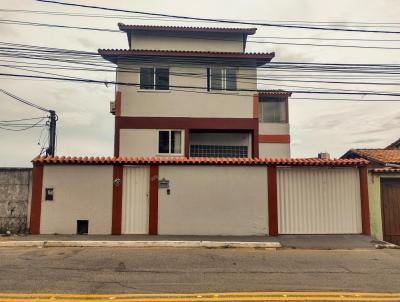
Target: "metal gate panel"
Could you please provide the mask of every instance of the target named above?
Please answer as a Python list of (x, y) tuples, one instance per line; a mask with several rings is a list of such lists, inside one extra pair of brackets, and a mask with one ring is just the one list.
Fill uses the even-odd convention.
[(279, 223), (278, 228), (280, 234), (357, 234), (362, 232), (360, 190), (359, 173), (357, 168), (296, 168), (290, 167), (288, 168), (278, 168), (278, 218)]
[(148, 234), (149, 222), (149, 167), (145, 166), (125, 166), (123, 173), (123, 187), (122, 210), (122, 234)]
[(398, 245), (400, 244), (400, 179), (387, 179), (381, 178), (381, 200), (382, 204), (383, 224), (383, 230), (384, 240)]

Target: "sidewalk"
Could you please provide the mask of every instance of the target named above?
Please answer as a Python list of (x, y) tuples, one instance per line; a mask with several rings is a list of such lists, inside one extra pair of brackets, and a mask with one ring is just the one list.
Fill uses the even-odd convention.
[(329, 250), (334, 249), (375, 249), (376, 242), (372, 242), (370, 236), (360, 235), (282, 235), (274, 237), (264, 236), (174, 236), (160, 235), (156, 236), (144, 235), (122, 235), (118, 236), (104, 235), (16, 235), (8, 237), (0, 237), (0, 246), (26, 246), (49, 247), (131, 247), (186, 247), (227, 248), (231, 247), (236, 248), (240, 247), (255, 248), (274, 248), (309, 249)]

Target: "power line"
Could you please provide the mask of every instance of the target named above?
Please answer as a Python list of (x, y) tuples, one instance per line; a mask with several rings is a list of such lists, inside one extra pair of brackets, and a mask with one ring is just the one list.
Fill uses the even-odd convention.
[[(257, 81), (280, 82), (287, 82), (310, 83), (335, 84), (356, 85), (369, 85), (388, 86), (392, 86), (399, 85), (400, 82), (385, 82), (387, 83), (379, 82), (357, 82), (333, 81), (311, 80), (303, 80), (283, 79), (267, 77), (257, 77)], [(17, 66), (0, 64), (1, 67), (11, 68), (21, 70), (44, 74), (74, 78), (79, 78), (76, 77), (47, 72), (35, 70), (30, 69), (23, 66)], [(178, 73), (169, 71), (169, 74), (180, 77), (200, 78), (205, 79), (207, 78), (207, 75), (198, 74), (190, 73)], [(237, 76), (237, 83), (253, 83), (253, 81), (242, 81), (245, 80), (254, 80), (250, 77)], [(109, 72), (115, 72), (114, 70), (84, 69), (77, 69), (81, 71), (96, 72), (102, 71)], [(128, 70), (120, 70), (119, 72), (131, 73), (133, 71), (139, 73), (139, 68), (136, 69)], [(56, 68), (52, 67), (52, 69), (58, 69)], [(39, 67), (32, 67), (35, 68), (41, 68)], [(60, 69), (66, 69), (65, 67)], [(70, 68), (66, 70), (71, 70)]]
[[(66, 78), (58, 77), (38, 76), (18, 74), (0, 73), (0, 76), (24, 77), (27, 78), (36, 78), (53, 80), (64, 81), (80, 82), (85, 83), (93, 83), (110, 85), (133, 86), (138, 86), (141, 84), (135, 83), (124, 82), (108, 81), (103, 81), (91, 79)], [(358, 92), (350, 91), (324, 91), (296, 90), (292, 90), (291, 93), (317, 94), (327, 94), (350, 95), (361, 95), (388, 96), (392, 96), (396, 97), (400, 96), (400, 93), (390, 92), (392, 93), (378, 92), (362, 91)], [(235, 94), (220, 92), (211, 92), (205, 91), (207, 87), (186, 86), (170, 85), (170, 90), (192, 92), (196, 93), (219, 94), (227, 94), (235, 97)], [(249, 89), (238, 89), (237, 92), (250, 92), (252, 96), (257, 91)], [(185, 90), (186, 89), (198, 89), (204, 91)], [(390, 101), (399, 101), (398, 99), (394, 99)], [(302, 87), (306, 88), (310, 89), (310, 87)], [(391, 100), (384, 100), (389, 101)]]
[(46, 112), (50, 112), (51, 111), (45, 108), (35, 104), (29, 101), (23, 99), (5, 90), (0, 88), (0, 92), (2, 92), (12, 98), (27, 105), (35, 108)]
[(247, 22), (231, 20), (227, 20), (208, 18), (203, 18), (197, 17), (176, 15), (168, 14), (156, 13), (152, 13), (140, 11), (127, 10), (104, 7), (71, 3), (62, 2), (50, 0), (37, 0), (35, 1), (46, 3), (57, 4), (61, 5), (78, 7), (94, 9), (130, 13), (153, 16), (164, 17), (186, 20), (208, 21), (212, 22), (233, 24), (250, 25), (258, 26), (275, 27), (284, 28), (307, 29), (312, 30), (335, 31), (355, 32), (374, 33), (399, 34), (399, 31), (389, 31), (369, 30), (365, 30), (345, 28), (320, 27), (316, 26), (304, 26), (284, 24), (277, 24), (254, 22)]
[(0, 23), (7, 24), (21, 25), (38, 26), (43, 27), (60, 28), (75, 29), (88, 30), (106, 32), (123, 33), (122, 31), (116, 30), (100, 28), (87, 27), (83, 27), (71, 26), (55, 24), (40, 23), (23, 21), (15, 20), (4, 19), (0, 19)]
[(0, 120), (0, 123), (14, 122), (25, 121), (32, 120), (36, 120), (46, 118), (46, 117), (41, 116), (41, 117), (25, 118), (21, 119), (9, 120)]
[[(16, 47), (0, 47), (0, 53), (7, 54), (14, 56), (22, 55), (26, 52), (38, 55), (36, 52), (44, 52), (46, 55), (51, 54), (57, 55), (57, 58), (62, 55), (62, 58), (75, 58), (80, 60), (84, 57), (87, 62), (97, 61), (101, 63), (105, 63), (101, 56), (101, 55), (96, 52), (92, 52), (77, 50), (57, 48), (41, 47), (41, 46), (0, 42), (2, 44)], [(326, 67), (342, 67), (377, 68), (382, 67), (394, 69), (399, 69), (400, 64), (387, 64), (353, 63), (349, 64), (339, 63), (325, 63), (303, 62), (288, 62), (282, 61), (280, 62), (270, 62), (266, 65), (258, 68), (267, 68), (269, 69), (278, 67), (281, 68), (287, 67), (287, 65), (307, 66)], [(181, 59), (178, 59), (173, 62), (188, 62)], [(151, 58), (140, 58), (141, 62), (145, 60), (151, 60)], [(136, 58), (124, 58), (125, 61), (133, 60)], [(107, 62), (107, 66), (115, 66), (112, 64)], [(233, 60), (233, 63), (238, 62), (238, 60)]]
[(35, 127), (41, 127), (45, 125), (39, 125), (44, 119), (43, 117), (42, 119), (35, 123), (24, 128), (18, 129), (16, 129), (5, 127), (2, 125), (1, 124), (0, 129), (6, 130), (9, 131), (23, 131), (31, 129)]
[[(297, 43), (266, 41), (256, 41), (248, 40), (247, 43), (264, 44), (282, 45), (301, 46), (323, 47), (346, 48), (369, 49), (396, 50), (399, 50), (399, 47), (377, 46), (348, 45), (326, 44), (304, 43)], [(122, 31), (102, 28), (84, 27), (70, 26), (57, 24), (37, 23), (13, 20), (0, 19), (0, 24), (26, 25), (27, 26), (36, 26), (54, 28), (76, 29), (83, 30), (87, 30), (104, 32), (123, 33)], [(351, 39), (321, 39), (315, 38), (315, 40), (353, 40)], [(283, 38), (269, 37), (275, 39), (297, 39), (295, 38)], [(358, 41), (364, 41), (373, 42), (374, 40), (363, 39)], [(217, 40), (210, 38), (199, 38), (197, 39), (210, 40)], [(236, 40), (220, 39), (218, 40), (230, 41), (234, 41)], [(382, 40), (375, 40), (378, 42), (381, 42)], [(299, 39), (305, 39), (303, 38), (296, 38)], [(400, 40), (392, 40), (395, 41), (400, 41)]]
[[(124, 15), (100, 14), (78, 13), (65, 12), (57, 11), (48, 11), (32, 10), (10, 9), (0, 9), (0, 11), (7, 12), (11, 12), (24, 13), (57, 15), (74, 16), (94, 17), (115, 18), (137, 19), (154, 20), (161, 20), (168, 21), (170, 20), (165, 18), (149, 17), (144, 17)], [(293, 20), (285, 20), (277, 21), (271, 20), (268, 22), (279, 23), (291, 23), (314, 24), (339, 24), (344, 25), (351, 24), (384, 25), (400, 25), (400, 23), (396, 22), (376, 22), (354, 21), (315, 21)], [(240, 21), (261, 21), (256, 19), (240, 19)]]

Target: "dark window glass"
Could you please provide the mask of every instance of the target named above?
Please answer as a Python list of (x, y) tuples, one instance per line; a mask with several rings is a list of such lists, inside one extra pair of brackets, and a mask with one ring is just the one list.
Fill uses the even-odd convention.
[(169, 69), (165, 68), (156, 68), (156, 90), (169, 90)]
[(154, 89), (154, 69), (152, 68), (140, 68), (140, 89)]
[(236, 69), (232, 68), (227, 68), (226, 71), (226, 90), (231, 91), (235, 91), (237, 90), (236, 77)]
[(169, 131), (159, 131), (159, 148), (158, 152), (161, 154), (162, 153), (169, 153)]
[(281, 98), (260, 98), (259, 106), (260, 122), (269, 123), (287, 123), (286, 105), (286, 101)]
[(211, 89), (214, 90), (222, 90), (222, 68), (211, 68)]

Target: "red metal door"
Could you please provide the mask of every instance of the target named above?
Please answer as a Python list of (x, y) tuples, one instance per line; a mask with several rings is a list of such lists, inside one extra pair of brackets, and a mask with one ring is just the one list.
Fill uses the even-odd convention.
[(382, 208), (383, 230), (384, 240), (395, 244), (400, 245), (400, 179), (381, 179), (381, 196)]

